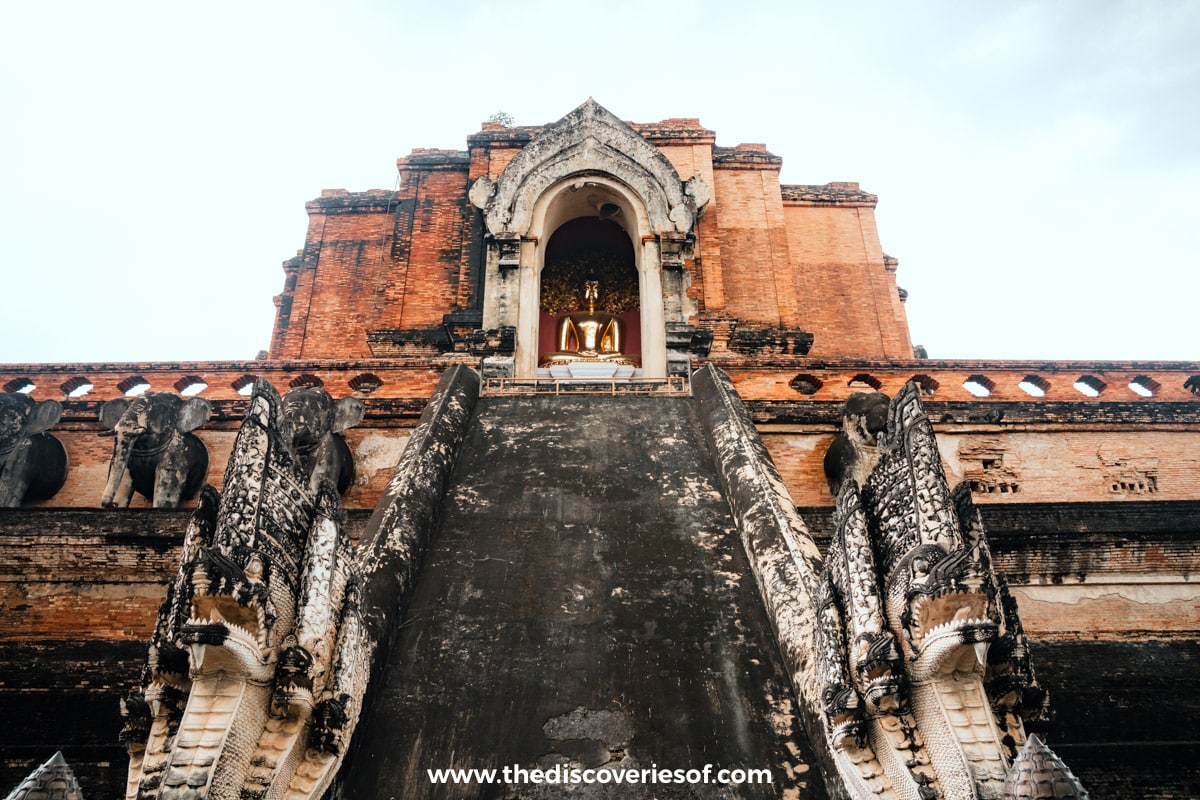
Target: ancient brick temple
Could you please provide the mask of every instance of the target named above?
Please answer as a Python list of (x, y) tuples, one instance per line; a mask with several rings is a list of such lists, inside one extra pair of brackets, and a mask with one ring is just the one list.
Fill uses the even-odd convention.
[[(305, 247), (287, 262), (268, 357), (248, 362), (0, 364), (0, 720), (0, 785), (28, 798), (76, 778), (85, 798), (516, 797), (1054, 797), (1200, 797), (1200, 362), (945, 361), (913, 352), (894, 260), (877, 239), (874, 196), (853, 183), (781, 185), (781, 158), (757, 143), (725, 147), (695, 118), (629, 124), (590, 99), (557, 122), (530, 128), (485, 123), (462, 150), (418, 150), (400, 159), (397, 191), (327, 191), (311, 202)], [(601, 782), (531, 782), (520, 770), (637, 773), (640, 782), (620, 795)], [(507, 768), (492, 780), (440, 783), (428, 770)], [(742, 772), (724, 788), (705, 783), (707, 766)]]

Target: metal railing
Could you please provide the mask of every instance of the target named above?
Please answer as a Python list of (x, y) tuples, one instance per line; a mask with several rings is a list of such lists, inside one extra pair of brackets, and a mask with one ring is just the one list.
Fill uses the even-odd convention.
[(597, 395), (691, 396), (690, 379), (684, 375), (664, 378), (501, 378), (493, 377), (485, 379), (481, 386), (481, 395), (576, 395), (580, 394)]

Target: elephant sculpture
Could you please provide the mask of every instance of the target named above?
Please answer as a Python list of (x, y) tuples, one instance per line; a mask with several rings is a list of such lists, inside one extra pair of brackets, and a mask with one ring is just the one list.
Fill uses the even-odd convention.
[(289, 391), (283, 398), (283, 414), (297, 458), (314, 491), (323, 479), (336, 486), (339, 494), (343, 494), (356, 476), (353, 456), (341, 433), (362, 421), (365, 411), (363, 401), (352, 396), (335, 401), (324, 389), (316, 387), (301, 387)]
[(59, 422), (63, 406), (56, 400), (36, 401), (22, 393), (0, 393), (0, 507), (18, 507), (25, 501), (46, 500), (53, 496), (65, 483), (68, 467), (67, 451), (61, 441), (45, 432)]
[(185, 398), (169, 393), (147, 393), (130, 400), (119, 398), (105, 403), (100, 410), (100, 421), (116, 438), (107, 481), (101, 500), (102, 507), (128, 507), (134, 491), (147, 498), (155, 508), (175, 508), (196, 495), (206, 477), (208, 466), (208, 452), (202, 441), (191, 432), (208, 420), (211, 410), (209, 403), (201, 398)]
[(843, 481), (852, 480), (863, 486), (879, 458), (877, 440), (880, 433), (886, 430), (891, 398), (879, 392), (864, 393), (853, 393), (845, 404), (841, 429), (824, 457), (824, 471), (833, 496), (838, 497)]

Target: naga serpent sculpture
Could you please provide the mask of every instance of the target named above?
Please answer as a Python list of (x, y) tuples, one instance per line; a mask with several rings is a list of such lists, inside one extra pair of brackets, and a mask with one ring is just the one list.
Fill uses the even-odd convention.
[(233, 449), (221, 496), (206, 486), (186, 533), (179, 569), (159, 613), (140, 687), (122, 702), (125, 727), (121, 737), (131, 753), (127, 800), (227, 800), (270, 797), (291, 800), (319, 797), (333, 779), (356, 721), (366, 680), (362, 650), (363, 631), (350, 543), (340, 524), (342, 514), (336, 488), (326, 480), (312, 488), (287, 435), (279, 395), (260, 379)]
[(842, 430), (826, 458), (826, 473), (836, 496), (835, 529), (819, 591), (814, 642), (827, 740), (843, 782), (852, 797), (909, 800), (987, 800), (1012, 797), (1087, 797), (1065, 766), (1067, 793), (1031, 793), (1022, 759), (1035, 757), (1048, 764), (1047, 748), (1033, 736), (1027, 749), (1024, 722), (1044, 715), (1047, 697), (1034, 678), (1026, 638), (1005, 580), (993, 572), (986, 535), (966, 483), (949, 490), (933, 430), (920, 404), (918, 387), (909, 383), (891, 402), (881, 394), (857, 394), (847, 403)]

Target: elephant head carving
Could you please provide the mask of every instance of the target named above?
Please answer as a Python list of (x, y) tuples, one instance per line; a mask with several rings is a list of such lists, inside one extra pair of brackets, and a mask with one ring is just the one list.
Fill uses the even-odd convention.
[(1, 393), (0, 398), (0, 507), (15, 507), (28, 500), (44, 500), (53, 496), (65, 483), (68, 467), (67, 452), (60, 440), (45, 432), (59, 422), (63, 406), (56, 400), (36, 401), (22, 393)]
[(841, 429), (824, 457), (824, 470), (833, 496), (837, 498), (843, 482), (850, 480), (862, 485), (879, 459), (877, 440), (880, 433), (886, 430), (890, 400), (887, 395), (877, 392), (866, 393), (861, 392), (852, 394), (845, 404)]
[(100, 412), (100, 421), (116, 438), (107, 481), (101, 501), (103, 507), (127, 507), (135, 491), (147, 498), (155, 508), (173, 508), (195, 496), (204, 481), (208, 467), (208, 452), (202, 441), (191, 432), (208, 420), (211, 410), (209, 403), (201, 398), (186, 399), (170, 393), (147, 393), (130, 400), (121, 398), (105, 403)]
[(360, 398), (348, 397), (335, 401), (328, 392), (319, 387), (301, 387), (289, 391), (283, 398), (283, 414), (297, 458), (314, 491), (323, 478), (337, 487), (338, 494), (344, 493), (355, 477), (355, 467), (352, 454), (341, 433), (362, 421), (366, 410)]

